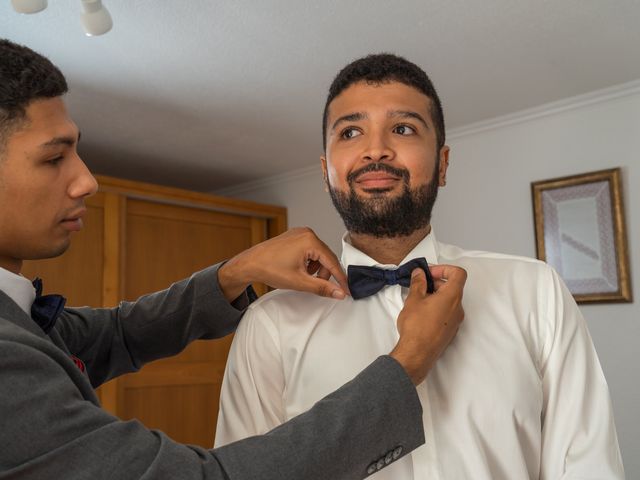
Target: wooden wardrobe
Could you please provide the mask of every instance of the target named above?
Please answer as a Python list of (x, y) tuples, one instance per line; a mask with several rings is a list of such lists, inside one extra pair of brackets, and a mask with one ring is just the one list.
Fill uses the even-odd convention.
[[(88, 211), (85, 220), (85, 228), (73, 237), (71, 246), (65, 254), (55, 259), (25, 262), (22, 273), (29, 278), (38, 276), (44, 279), (45, 293), (56, 292), (66, 295), (68, 306), (113, 307), (121, 300), (134, 300), (143, 294), (163, 289), (196, 271), (227, 258), (259, 242), (283, 232), (286, 228), (286, 209), (172, 188), (99, 176), (100, 192), (87, 200)], [(105, 409), (123, 419), (137, 418), (150, 428), (160, 429), (177, 441), (211, 448), (213, 444), (221, 383), (231, 340), (230, 336), (219, 340), (195, 342), (178, 356), (149, 363), (138, 373), (126, 375), (107, 383), (98, 389), (98, 394)], [(254, 285), (258, 294), (266, 292), (264, 285)]]

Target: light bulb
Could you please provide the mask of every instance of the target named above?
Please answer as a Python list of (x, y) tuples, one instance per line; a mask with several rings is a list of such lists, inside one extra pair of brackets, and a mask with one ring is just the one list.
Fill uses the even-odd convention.
[(15, 11), (19, 13), (26, 14), (31, 14), (39, 12), (43, 10), (47, 7), (47, 0), (12, 0), (12, 5)]
[(84, 29), (87, 36), (92, 36), (101, 35), (108, 32), (112, 28), (113, 24), (112, 19), (107, 9), (102, 4), (101, 0), (82, 0), (82, 3), (84, 11), (81, 15), (81, 21)]

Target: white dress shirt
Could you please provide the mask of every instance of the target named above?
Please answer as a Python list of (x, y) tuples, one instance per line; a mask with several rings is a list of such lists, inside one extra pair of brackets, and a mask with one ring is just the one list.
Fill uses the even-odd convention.
[(23, 276), (14, 273), (0, 267), (0, 290), (2, 291), (14, 301), (27, 315), (31, 316), (31, 307), (36, 296), (35, 289), (31, 281)]
[[(412, 480), (624, 479), (608, 388), (583, 318), (570, 293), (553, 269), (538, 260), (462, 249), (437, 242), (432, 231), (401, 263), (416, 257), (425, 257), (430, 264), (451, 264), (463, 267), (469, 273), (463, 296), (465, 319), (454, 340), (417, 390), (424, 409), (423, 418), (426, 444), (370, 477), (376, 480)], [(267, 431), (309, 409), (319, 399), (346, 383), (378, 356), (391, 352), (399, 337), (395, 323), (409, 289), (397, 285), (384, 287), (378, 294), (361, 300), (346, 299), (341, 301), (290, 291), (276, 291), (264, 296), (250, 306), (233, 340), (223, 383), (216, 437), (217, 446)], [(349, 244), (347, 234), (343, 240), (342, 264), (396, 268), (392, 265), (381, 265)]]

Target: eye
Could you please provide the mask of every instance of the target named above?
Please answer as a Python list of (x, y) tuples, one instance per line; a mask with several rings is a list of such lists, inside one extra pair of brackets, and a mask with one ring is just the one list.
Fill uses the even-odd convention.
[(393, 132), (398, 134), (401, 135), (412, 135), (416, 133), (416, 130), (412, 127), (408, 125), (399, 125), (395, 127), (394, 126)]
[(354, 128), (348, 127), (350, 128), (347, 128), (341, 132), (340, 137), (344, 139), (349, 139), (353, 138), (362, 134), (360, 131)]
[(46, 161), (45, 160), (45, 164), (56, 166), (65, 158), (62, 155)]

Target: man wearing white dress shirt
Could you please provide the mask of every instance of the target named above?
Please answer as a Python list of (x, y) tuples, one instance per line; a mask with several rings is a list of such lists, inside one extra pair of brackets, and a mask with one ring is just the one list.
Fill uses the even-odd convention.
[(392, 346), (399, 338), (395, 321), (409, 290), (397, 283), (395, 269), (414, 258), (425, 258), (429, 264), (449, 264), (463, 267), (468, 274), (463, 301), (465, 319), (455, 339), (418, 387), (422, 407), (426, 444), (380, 471), (393, 457), (393, 453), (370, 465), (367, 472), (378, 480), (525, 479), (624, 479), (608, 389), (585, 323), (570, 293), (553, 269), (534, 259), (467, 250), (438, 242), (430, 223), (438, 188), (445, 185), (449, 159), (441, 104), (431, 81), (419, 67), (396, 55), (380, 54), (357, 59), (340, 72), (330, 88), (323, 120), (324, 155), (320, 158), (326, 186), (348, 230), (343, 239), (342, 265), (353, 273), (354, 266), (379, 267), (390, 284), (362, 293), (350, 283), (353, 298), (341, 302), (290, 291), (275, 291), (253, 303), (236, 333), (225, 373), (216, 441), (220, 445), (269, 430), (301, 413)]

